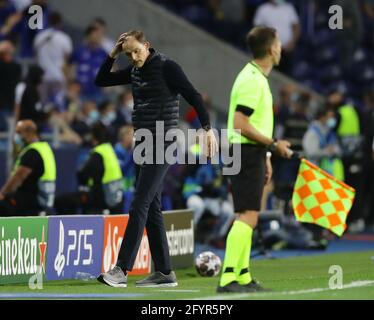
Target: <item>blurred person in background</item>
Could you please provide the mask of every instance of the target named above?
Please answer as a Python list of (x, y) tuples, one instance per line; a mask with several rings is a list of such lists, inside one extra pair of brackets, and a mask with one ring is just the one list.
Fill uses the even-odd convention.
[(55, 195), (56, 165), (53, 152), (48, 143), (40, 141), (36, 124), (31, 120), (25, 119), (17, 123), (14, 139), (15, 144), (21, 149), (10, 177), (0, 190), (0, 213), (7, 216), (18, 215), (38, 215), (42, 212), (49, 213), (53, 213), (53, 208)]
[(18, 83), (20, 82), (22, 73), (21, 65), (14, 60), (15, 48), (11, 41), (3, 40), (5, 41), (0, 41), (0, 131), (6, 131), (8, 127), (7, 124), (7, 118), (10, 117), (13, 111), (15, 100), (15, 89)]
[(22, 10), (17, 10), (17, 8), (8, 0), (0, 0), (0, 40), (15, 40), (15, 36), (12, 32), (14, 28), (22, 18)]
[(116, 123), (117, 118), (116, 107), (114, 103), (109, 100), (107, 100), (99, 104), (98, 109), (98, 110), (100, 114), (100, 120), (106, 128), (108, 133), (108, 138), (110, 142), (114, 144), (117, 141), (118, 137), (119, 126), (117, 122)]
[(115, 44), (115, 41), (107, 36), (107, 25), (106, 21), (102, 18), (101, 17), (97, 17), (95, 18), (94, 18), (91, 24), (93, 26), (97, 28), (98, 28), (101, 33), (101, 45), (102, 47), (108, 55), (110, 53)]
[(262, 25), (275, 28), (278, 32), (282, 43), (282, 59), (278, 68), (282, 73), (291, 74), (293, 65), (292, 66), (293, 53), (301, 33), (301, 29), (298, 15), (293, 5), (284, 0), (269, 0), (269, 1), (259, 6), (254, 16), (253, 25), (256, 26)]
[(363, 151), (363, 142), (361, 116), (357, 108), (345, 98), (344, 94), (338, 91), (334, 91), (327, 97), (328, 106), (335, 111), (336, 125), (334, 128), (340, 144), (342, 152), (342, 159), (344, 167), (344, 181), (356, 190), (356, 194), (354, 203), (350, 211), (348, 218), (349, 227), (352, 232), (361, 232), (365, 227), (364, 218), (363, 220), (364, 210), (362, 200), (364, 183), (363, 182), (363, 162), (364, 158)]
[(355, 52), (360, 45), (363, 37), (363, 26), (362, 15), (359, 1), (343, 0), (333, 0), (334, 5), (339, 5), (344, 13), (343, 16), (343, 28), (341, 29), (334, 30), (334, 36), (335, 34), (339, 55), (338, 53), (338, 57), (341, 68), (347, 72), (351, 71), (349, 68), (352, 63), (353, 57)]
[(33, 120), (36, 124), (40, 133), (47, 130), (48, 111), (41, 101), (40, 88), (44, 72), (39, 66), (35, 65), (29, 66), (25, 81), (18, 84), (16, 88), (15, 109), (15, 117), (16, 121), (20, 120), (27, 119)]
[(53, 104), (54, 104), (56, 110), (62, 113), (64, 113), (69, 123), (73, 121), (75, 116), (81, 111), (83, 102), (81, 98), (81, 86), (79, 82), (75, 80), (70, 80), (67, 84), (66, 90), (59, 93), (54, 100)]
[(134, 101), (132, 93), (130, 90), (126, 90), (118, 96), (117, 113), (117, 118), (120, 123), (124, 125), (127, 124), (131, 124), (132, 122), (132, 113), (134, 105)]
[(294, 151), (302, 151), (302, 139), (308, 127), (310, 120), (308, 113), (309, 106), (311, 97), (309, 93), (305, 92), (299, 92), (301, 93), (294, 92), (291, 97), (291, 104), (287, 114), (280, 114), (280, 129), (279, 138), (287, 140), (292, 144)]
[(100, 66), (107, 57), (107, 53), (102, 47), (103, 34), (99, 27), (90, 25), (85, 31), (85, 38), (83, 43), (79, 47), (74, 50), (70, 60), (70, 63), (75, 66), (75, 79), (81, 84), (82, 90), (82, 96), (87, 99), (94, 100), (97, 102), (101, 102), (104, 98), (101, 88), (97, 87), (94, 83), (95, 78)]
[[(341, 160), (342, 152), (334, 129), (336, 125), (336, 121), (334, 111), (325, 106), (320, 108), (317, 112), (314, 121), (310, 124), (308, 129), (303, 138), (302, 144), (305, 155), (305, 158), (313, 162), (322, 169), (340, 180), (344, 180), (344, 168)], [(306, 224), (305, 228), (313, 234), (314, 248), (325, 249), (328, 244), (327, 238), (328, 232), (317, 225), (310, 224)]]
[[(17, 10), (13, 3), (9, 0), (0, 0), (0, 30), (5, 25), (8, 18), (15, 13), (16, 13)], [(1, 31), (0, 32), (0, 40), (2, 40), (5, 38), (2, 38)]]
[(59, 111), (52, 110), (49, 117), (48, 123), (50, 127), (54, 128), (54, 130), (57, 130), (58, 137), (57, 138), (58, 144), (63, 143), (77, 145), (81, 145), (83, 141), (83, 139), (70, 127), (70, 123), (69, 123), (64, 115), (64, 114), (57, 112)]
[(71, 124), (72, 129), (82, 138), (85, 144), (88, 144), (90, 141), (90, 133), (91, 129), (90, 128), (92, 125), (100, 120), (100, 114), (98, 110), (97, 103), (94, 101), (88, 100), (82, 103), (82, 108), (76, 115), (74, 119)]
[(112, 145), (108, 141), (108, 134), (106, 128), (102, 123), (98, 122), (93, 125), (91, 131), (91, 140), (93, 147), (88, 159), (84, 164), (77, 172), (77, 177), (79, 188), (78, 192), (63, 194), (57, 197), (55, 207), (58, 214), (75, 214), (79, 213), (88, 214), (121, 214), (123, 211), (123, 179), (120, 166)]
[[(0, 26), (0, 36), (6, 37), (16, 41), (20, 48), (20, 57), (24, 59), (33, 60), (34, 57), (33, 42), (37, 34), (42, 30), (47, 28), (49, 19), (50, 10), (46, 0), (33, 0), (29, 5), (23, 6), (25, 5), (20, 6), (20, 10), (8, 17), (4, 25)], [(29, 20), (32, 14), (28, 13), (29, 7), (29, 6), (33, 5), (37, 5), (41, 7), (43, 16), (43, 24), (42, 29), (36, 28), (34, 29), (29, 27)]]
[[(308, 128), (310, 120), (308, 114), (308, 110), (311, 98), (309, 94), (305, 92), (298, 93), (294, 91), (288, 98), (284, 97), (281, 101), (283, 104), (278, 114), (279, 124), (276, 128), (276, 135), (278, 139), (283, 139), (289, 141), (292, 145), (294, 151), (301, 152), (303, 148), (302, 143), (303, 138)], [(274, 156), (273, 165), (275, 169), (273, 178), (274, 178), (275, 193), (277, 197), (285, 201), (286, 205), (285, 209), (286, 213), (290, 211), (289, 202), (292, 197), (293, 190), (297, 175), (300, 162), (298, 159), (290, 159), (286, 160), (279, 157)], [(284, 87), (281, 93), (287, 96), (289, 92)]]
[(134, 130), (131, 125), (126, 125), (120, 129), (119, 134), (119, 138), (114, 148), (122, 171), (123, 179), (124, 201), (124, 208), (123, 212), (128, 214), (130, 207), (132, 201), (135, 188), (135, 163), (133, 159), (134, 137), (133, 139)]
[(30, 6), (32, 2), (32, 0), (9, 0), (14, 6), (15, 7), (17, 11), (23, 11), (25, 8)]
[(336, 121), (334, 111), (325, 107), (321, 107), (317, 112), (315, 119), (309, 126), (307, 131), (303, 137), (302, 144), (305, 155), (306, 158), (333, 176), (340, 180), (344, 180), (344, 168), (341, 160), (342, 152), (334, 129), (336, 125)]
[(244, 0), (206, 0), (206, 5), (210, 12), (212, 17), (213, 18), (211, 22), (210, 31), (217, 35), (219, 37), (231, 42), (237, 46), (242, 47), (243, 38), (248, 28), (248, 24), (244, 21), (245, 13)]
[[(201, 164), (191, 168), (190, 174), (185, 179), (183, 190), (183, 195), (186, 200), (186, 206), (194, 212), (194, 224), (197, 231), (204, 213), (208, 212), (217, 219), (216, 226), (211, 234), (199, 234), (198, 237), (216, 247), (224, 248), (225, 244), (225, 239), (229, 229), (235, 217), (233, 205), (229, 200), (228, 179), (222, 175), (222, 164), (216, 165), (210, 163), (206, 164)], [(193, 147), (198, 146), (199, 145), (193, 145)]]
[(175, 163), (170, 166), (170, 168), (165, 177), (163, 185), (163, 189), (161, 197), (161, 207), (163, 211), (173, 210), (180, 209), (185, 209), (185, 202), (182, 195), (183, 182), (181, 178), (182, 177), (184, 168), (179, 163)]
[(56, 95), (65, 89), (66, 81), (67, 64), (73, 49), (72, 41), (69, 35), (62, 31), (63, 20), (61, 15), (57, 12), (52, 12), (49, 17), (49, 28), (43, 30), (36, 35), (33, 44), (38, 64), (44, 71), (42, 87), (41, 93), (43, 102), (46, 103), (55, 99)]
[(275, 128), (275, 134), (278, 139), (283, 135), (284, 127), (283, 123), (284, 123), (291, 113), (292, 109), (292, 97), (295, 93), (295, 87), (289, 84), (287, 84), (282, 86), (279, 92), (279, 103), (276, 104), (275, 109), (276, 114), (279, 121)]

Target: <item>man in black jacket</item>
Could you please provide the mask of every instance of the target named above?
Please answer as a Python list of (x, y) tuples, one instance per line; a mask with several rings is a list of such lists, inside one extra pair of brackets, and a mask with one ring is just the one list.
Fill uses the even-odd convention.
[[(207, 144), (207, 156), (212, 157), (218, 146), (211, 128), (208, 115), (204, 107), (201, 95), (194, 88), (178, 64), (152, 48), (141, 31), (131, 31), (121, 35), (112, 51), (101, 67), (96, 78), (96, 86), (109, 86), (131, 84), (134, 100), (134, 110), (132, 116), (132, 120), (135, 132), (140, 129), (147, 129), (151, 134), (153, 143), (153, 138), (159, 138), (156, 131), (156, 122), (162, 121), (165, 131), (174, 129), (178, 126), (179, 110), (179, 93), (196, 109), (202, 126), (206, 131), (205, 137)], [(136, 285), (142, 287), (177, 286), (177, 280), (175, 274), (172, 270), (166, 233), (161, 210), (161, 196), (163, 181), (169, 167), (168, 163), (157, 164), (153, 161), (150, 163), (136, 164), (136, 188), (129, 214), (129, 221), (120, 250), (116, 266), (110, 271), (99, 276), (98, 280), (113, 287), (127, 287), (127, 271), (131, 271), (136, 257), (145, 226), (146, 228), (156, 272), (143, 280), (137, 282)], [(124, 52), (132, 65), (123, 70), (115, 72), (110, 72), (114, 62), (120, 52)], [(147, 151), (155, 158), (155, 148), (150, 145)]]

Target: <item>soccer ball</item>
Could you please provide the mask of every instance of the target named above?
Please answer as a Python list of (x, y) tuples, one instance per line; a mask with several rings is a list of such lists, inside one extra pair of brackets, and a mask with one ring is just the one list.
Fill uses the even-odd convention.
[(221, 269), (221, 259), (216, 255), (213, 252), (207, 251), (201, 253), (196, 257), (195, 262), (195, 267), (200, 276), (207, 277), (212, 277), (218, 275)]

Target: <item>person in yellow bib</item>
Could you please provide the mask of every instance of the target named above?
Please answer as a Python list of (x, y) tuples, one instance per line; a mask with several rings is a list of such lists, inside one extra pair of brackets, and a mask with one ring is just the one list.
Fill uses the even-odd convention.
[(47, 142), (40, 141), (37, 130), (36, 124), (31, 120), (22, 120), (17, 123), (16, 128), (16, 133), (14, 139), (15, 144), (22, 148), (20, 153), (16, 161), (12, 172), (9, 178), (0, 191), (0, 216), (12, 216), (21, 215), (25, 216), (34, 215), (49, 214), (53, 212), (54, 201), (55, 197), (56, 165), (55, 158), (52, 150)]
[(112, 146), (108, 141), (108, 133), (106, 128), (102, 123), (98, 122), (91, 127), (91, 137), (93, 148), (87, 160), (77, 172), (77, 178), (79, 187), (79, 191), (58, 196), (56, 200), (56, 210), (58, 214), (74, 214), (78, 213), (89, 214), (119, 214), (123, 213), (123, 178), (122, 173), (118, 159)]
[[(275, 29), (267, 27), (255, 27), (247, 35), (247, 43), (254, 59), (248, 63), (237, 76), (232, 89), (228, 118), (228, 139), (231, 144), (240, 144), (241, 157), (234, 157), (234, 161), (241, 161), (241, 168), (238, 174), (231, 177), (232, 191), (235, 210), (237, 217), (228, 234), (226, 242), (226, 251), (220, 280), (217, 291), (222, 293), (239, 292), (251, 292), (264, 290), (260, 284), (252, 278), (249, 266), (252, 237), (253, 231), (257, 225), (263, 192), (265, 184), (270, 182), (272, 169), (269, 150), (273, 151), (284, 157), (288, 158), (292, 155), (289, 142), (284, 140), (275, 141), (272, 137), (274, 125), (273, 102), (268, 80), (268, 76), (274, 66), (279, 64), (281, 53), (281, 42)], [(238, 149), (234, 146), (233, 150)]]

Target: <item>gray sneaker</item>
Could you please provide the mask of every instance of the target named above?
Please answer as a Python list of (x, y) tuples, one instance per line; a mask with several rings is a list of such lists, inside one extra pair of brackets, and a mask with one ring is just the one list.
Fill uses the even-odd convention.
[(173, 287), (178, 286), (177, 280), (174, 271), (172, 271), (167, 275), (166, 275), (161, 272), (157, 271), (142, 280), (136, 281), (136, 286), (139, 287)]
[(103, 273), (96, 279), (99, 281), (110, 286), (115, 287), (123, 287), (123, 288), (127, 287), (127, 274), (125, 275), (123, 271), (120, 267), (116, 266), (113, 269), (105, 273)]

